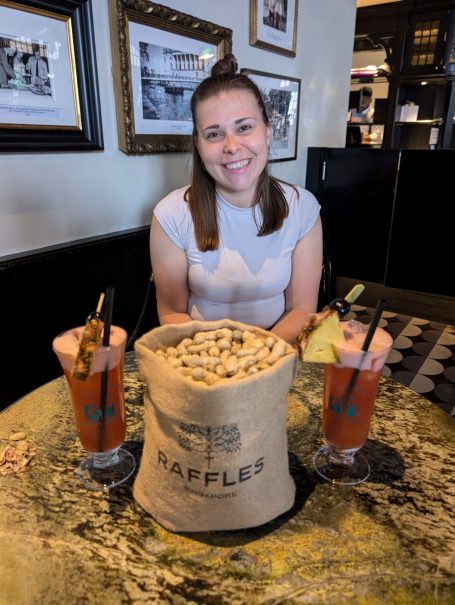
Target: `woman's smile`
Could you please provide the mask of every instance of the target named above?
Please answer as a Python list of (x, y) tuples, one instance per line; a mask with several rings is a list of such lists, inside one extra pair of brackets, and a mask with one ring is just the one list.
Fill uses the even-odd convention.
[(238, 171), (244, 169), (249, 165), (250, 161), (249, 159), (244, 159), (246, 160), (237, 160), (239, 161), (224, 164), (225, 168), (229, 171)]

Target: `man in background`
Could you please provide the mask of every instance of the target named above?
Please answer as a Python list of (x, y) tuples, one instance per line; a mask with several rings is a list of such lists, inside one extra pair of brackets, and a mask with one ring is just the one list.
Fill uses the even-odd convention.
[[(349, 145), (359, 144), (374, 145), (378, 146), (382, 143), (384, 127), (383, 125), (374, 125), (364, 126), (365, 123), (372, 124), (375, 112), (372, 87), (364, 86), (360, 91), (359, 107), (350, 109), (352, 120), (359, 123), (357, 134), (358, 139), (355, 141), (350, 141)], [(353, 130), (351, 126), (351, 132), (348, 131), (352, 140)]]
[(351, 120), (358, 122), (366, 122), (370, 123), (373, 122), (374, 111), (373, 92), (371, 87), (365, 86), (360, 90), (359, 106), (350, 108), (349, 110), (351, 114)]
[(3, 45), (0, 49), (0, 87), (7, 88), (9, 79), (14, 79), (15, 75), (12, 67), (9, 63), (8, 58), (13, 56), (16, 52), (8, 45)]
[(26, 67), (28, 72), (31, 74), (31, 85), (39, 89), (44, 89), (48, 78), (48, 70), (46, 61), (41, 57), (40, 50), (36, 49), (33, 55), (28, 59)]

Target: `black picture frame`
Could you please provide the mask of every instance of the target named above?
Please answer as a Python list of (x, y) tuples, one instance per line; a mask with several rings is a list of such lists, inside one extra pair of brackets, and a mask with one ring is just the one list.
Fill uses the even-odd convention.
[[(196, 44), (201, 47), (210, 47), (214, 62), (232, 51), (232, 30), (148, 0), (109, 0), (110, 11), (114, 82), (117, 112), (118, 139), (120, 150), (129, 155), (175, 152), (189, 152), (192, 125), (190, 116), (187, 120), (180, 119), (173, 121), (166, 118), (148, 119), (148, 125), (137, 112), (137, 107), (144, 107), (144, 96), (142, 92), (142, 73), (140, 74), (141, 84), (135, 84), (139, 67), (133, 68), (130, 51), (136, 42), (133, 42), (134, 32), (140, 30), (144, 38), (164, 49), (173, 49), (174, 42), (178, 53), (182, 49), (174, 41), (177, 36), (181, 41), (182, 47)], [(164, 82), (156, 82), (157, 86), (165, 89)], [(208, 75), (208, 66), (204, 64), (205, 74), (202, 79)], [(149, 128), (152, 132), (142, 132), (140, 127)]]
[(96, 60), (95, 42), (91, 0), (9, 0), (3, 1), (2, 6), (19, 10), (32, 9), (38, 13), (55, 14), (57, 18), (70, 18), (77, 83), (78, 107), (80, 114), (80, 127), (70, 129), (57, 126), (47, 126), (7, 125), (0, 122), (0, 152), (41, 152), (102, 150), (104, 146)]
[(241, 72), (250, 77), (257, 85), (263, 98), (272, 129), (272, 142), (269, 155), (269, 163), (293, 160), (297, 160), (299, 120), (299, 111), (301, 95), (301, 79), (293, 77), (270, 73), (244, 67)]

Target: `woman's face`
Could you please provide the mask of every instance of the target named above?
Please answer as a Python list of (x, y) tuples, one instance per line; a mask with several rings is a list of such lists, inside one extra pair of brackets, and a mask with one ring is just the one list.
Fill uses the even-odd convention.
[(207, 99), (198, 104), (196, 110), (196, 146), (207, 171), (213, 178), (222, 196), (229, 202), (242, 207), (250, 206), (254, 203), (257, 181), (268, 160), (268, 147), (271, 143), (271, 127), (265, 124), (258, 104), (253, 94), (248, 91), (232, 90)]

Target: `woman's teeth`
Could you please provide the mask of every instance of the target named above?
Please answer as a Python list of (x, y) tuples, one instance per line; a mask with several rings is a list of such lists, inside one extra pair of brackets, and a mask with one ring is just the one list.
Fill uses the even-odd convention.
[(240, 169), (247, 166), (249, 164), (249, 160), (247, 159), (245, 160), (241, 160), (236, 162), (230, 163), (225, 165), (228, 170), (233, 170)]

